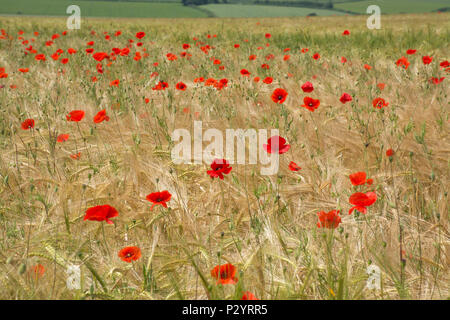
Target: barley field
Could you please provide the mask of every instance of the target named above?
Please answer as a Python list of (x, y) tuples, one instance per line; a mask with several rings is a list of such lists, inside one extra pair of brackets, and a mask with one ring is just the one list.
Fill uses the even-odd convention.
[[(367, 16), (223, 19), (83, 19), (79, 30), (67, 30), (66, 18), (0, 17), (0, 299), (221, 299), (446, 299), (450, 298), (449, 171), (449, 73), (450, 13), (436, 13), (383, 16), (380, 30), (366, 28)], [(278, 130), (282, 147), (266, 149), (279, 154), (279, 170), (273, 175), (261, 175), (262, 164), (239, 164), (228, 158), (231, 168), (212, 162), (178, 164), (172, 157), (174, 130), (184, 129), (192, 134), (195, 123), (201, 121), (203, 131), (213, 128), (225, 133), (227, 129)], [(78, 287), (66, 283), (71, 270), (79, 267)], [(379, 270), (379, 286), (369, 286), (370, 270)]]

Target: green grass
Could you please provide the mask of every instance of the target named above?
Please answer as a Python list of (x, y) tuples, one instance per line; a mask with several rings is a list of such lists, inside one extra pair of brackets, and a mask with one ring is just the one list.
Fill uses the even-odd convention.
[[(306, 16), (311, 13), (315, 13), (320, 16), (340, 15), (339, 11), (333, 10), (297, 7), (264, 5), (252, 4), (252, 0), (242, 0), (244, 4), (232, 3), (236, 0), (229, 0), (229, 4), (210, 4), (201, 6), (197, 8), (183, 6), (180, 0), (155, 0), (161, 2), (153, 2), (154, 0), (117, 1), (65, 0), (0, 0), (0, 14), (23, 15), (68, 16), (66, 10), (69, 5), (79, 5), (82, 17), (125, 17), (148, 18), (199, 18), (208, 16), (208, 12), (217, 17), (283, 17)], [(446, 0), (367, 0), (359, 1), (337, 0), (333, 2), (335, 9), (365, 14), (368, 6), (373, 4), (380, 5), (382, 14), (401, 13), (412, 13), (431, 12), (443, 8), (450, 7), (450, 1)], [(320, 4), (329, 0), (316, 0)], [(273, 2), (278, 0), (269, 0)], [(314, 0), (307, 0), (313, 2)]]
[(334, 4), (334, 8), (351, 11), (353, 12), (365, 14), (368, 6), (371, 5), (379, 5), (382, 14), (409, 13), (414, 13), (431, 12), (441, 8), (450, 7), (450, 1), (446, 0), (429, 0), (425, 1), (421, 0), (381, 0), (377, 1), (372, 0), (360, 1)]
[(290, 7), (274, 6), (252, 5), (226, 4), (209, 4), (210, 5), (199, 6), (211, 12), (217, 17), (231, 17), (235, 18), (246, 17), (279, 17), (306, 16), (311, 13), (315, 13), (321, 16), (340, 15), (341, 13), (336, 11), (310, 8)]
[(180, 3), (155, 3), (133, 2), (92, 1), (47, 0), (41, 0), (37, 1), (33, 0), (0, 0), (0, 14), (10, 14), (60, 16), (68, 16), (66, 10), (69, 5), (77, 5), (81, 8), (81, 17), (120, 17), (157, 18), (202, 17), (206, 17), (207, 14), (199, 10), (184, 6)]

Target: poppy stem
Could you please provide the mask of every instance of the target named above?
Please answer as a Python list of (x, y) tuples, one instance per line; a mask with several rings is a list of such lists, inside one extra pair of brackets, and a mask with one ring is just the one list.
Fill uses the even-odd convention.
[(80, 134), (81, 139), (82, 139), (88, 155), (89, 161), (92, 162), (90, 155), (90, 153), (85, 140), (82, 133), (78, 122), (76, 122), (77, 124), (78, 130)]
[(318, 127), (316, 122), (314, 118), (313, 117), (312, 112), (310, 112), (310, 117), (315, 127), (314, 130), (316, 135), (319, 151), (320, 153), (321, 151), (321, 149), (320, 145), (321, 145), (319, 136), (318, 131)]
[(105, 247), (107, 251), (109, 257), (111, 255), (110, 252), (108, 244), (106, 240), (106, 238), (104, 228), (104, 223), (101, 223), (101, 227), (103, 236), (104, 244), (105, 242)]
[(394, 200), (397, 216), (398, 225), (399, 229), (399, 249), (400, 271), (400, 286), (399, 295), (403, 297), (404, 283), (404, 270), (406, 262), (406, 261), (403, 257), (403, 227), (401, 223), (400, 214), (398, 205), (396, 192), (395, 188), (395, 184), (393, 172), (393, 163), (394, 162), (390, 161), (390, 172), (391, 176), (394, 195)]

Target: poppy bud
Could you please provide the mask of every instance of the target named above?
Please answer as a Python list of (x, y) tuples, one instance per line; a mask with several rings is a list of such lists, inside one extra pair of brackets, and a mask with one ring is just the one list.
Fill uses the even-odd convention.
[(26, 270), (26, 265), (23, 263), (21, 263), (18, 269), (19, 274), (23, 274)]

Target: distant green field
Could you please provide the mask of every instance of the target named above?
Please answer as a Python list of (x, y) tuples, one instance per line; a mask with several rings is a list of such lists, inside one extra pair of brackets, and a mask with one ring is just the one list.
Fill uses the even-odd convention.
[(450, 0), (377, 0), (368, 0), (364, 1), (357, 1), (342, 3), (338, 3), (334, 4), (334, 8), (351, 11), (353, 12), (365, 14), (368, 6), (371, 5), (377, 5), (381, 8), (381, 13), (393, 14), (398, 13), (412, 13), (431, 12), (441, 8), (450, 7)]
[[(66, 10), (69, 5), (79, 5), (82, 17), (125, 17), (148, 18), (189, 18), (213, 16), (218, 17), (284, 17), (305, 16), (314, 13), (320, 16), (341, 15), (341, 10), (355, 13), (366, 14), (367, 7), (374, 4), (380, 6), (382, 14), (431, 12), (443, 8), (450, 8), (450, 0), (337, 0), (332, 1), (335, 9), (321, 9), (292, 6), (297, 2), (306, 1), (310, 3), (328, 3), (330, 0), (268, 0), (276, 5), (253, 4), (254, 0), (227, 0), (228, 4), (218, 3), (197, 6), (183, 6), (180, 0), (77, 0), (73, 1), (67, 0), (0, 0), (0, 14), (23, 15), (68, 16)], [(276, 2), (283, 3), (279, 7)], [(291, 6), (282, 6), (287, 4)]]
[(211, 4), (199, 6), (211, 12), (217, 17), (233, 17), (237, 18), (244, 17), (282, 17), (303, 16), (307, 16), (308, 14), (315, 13), (320, 16), (341, 15), (342, 13), (336, 11), (320, 9), (310, 8), (290, 7), (274, 6), (252, 5), (226, 4)]
[(163, 18), (200, 17), (205, 17), (208, 15), (200, 10), (184, 6), (180, 3), (168, 3), (123, 2), (107, 1), (80, 1), (58, 0), (0, 0), (0, 14), (10, 14), (60, 16), (68, 16), (66, 10), (69, 5), (78, 5), (81, 10), (81, 16), (104, 17), (145, 17), (154, 18), (158, 17)]

